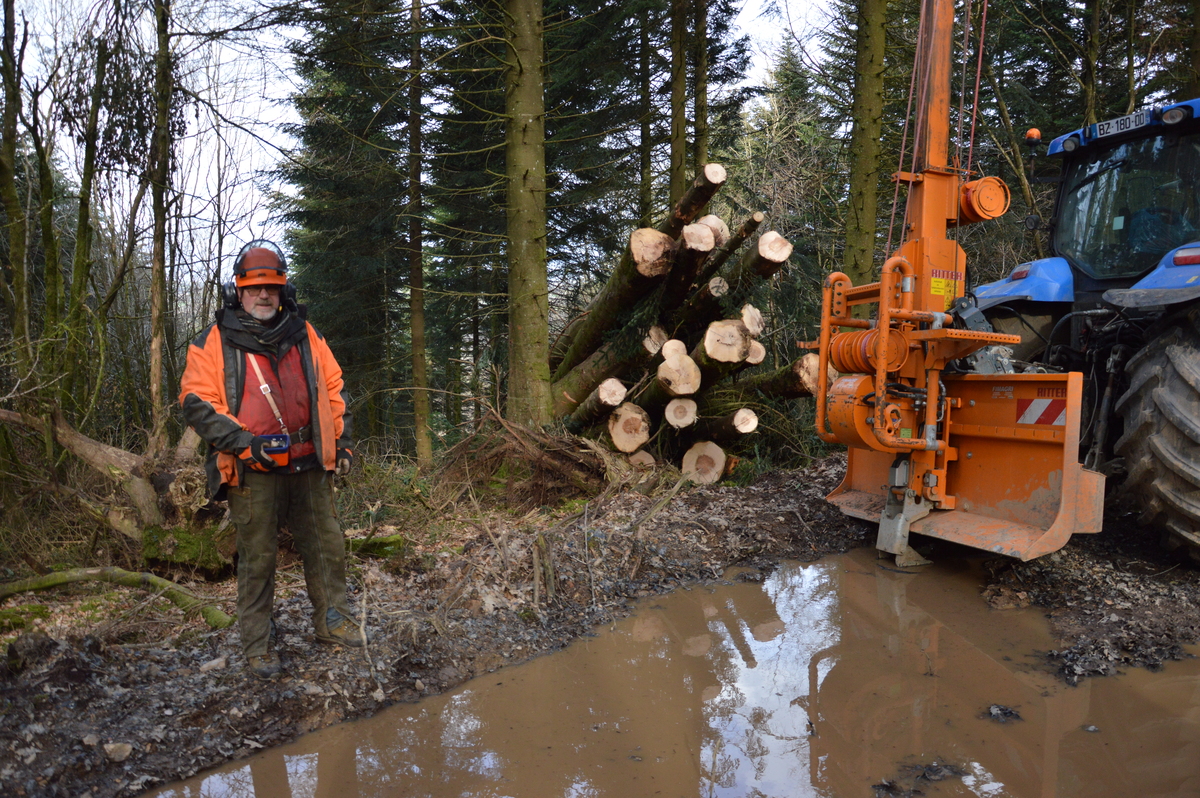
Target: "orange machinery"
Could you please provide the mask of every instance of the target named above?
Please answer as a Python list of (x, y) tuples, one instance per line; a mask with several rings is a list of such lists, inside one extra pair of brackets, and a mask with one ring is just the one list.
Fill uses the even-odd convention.
[[(948, 364), (987, 346), (1019, 343), (1019, 336), (994, 333), (987, 324), (962, 325), (973, 305), (964, 296), (966, 253), (946, 232), (959, 225), (996, 218), (1008, 210), (1009, 190), (997, 177), (972, 178), (949, 159), (952, 0), (924, 0), (917, 80), (919, 104), (914, 169), (894, 176), (909, 187), (904, 242), (882, 267), (879, 282), (854, 287), (845, 273), (830, 273), (824, 284), (819, 344), (821, 374), (831, 365), (841, 376), (818, 392), (816, 428), (823, 440), (849, 446), (847, 476), (828, 499), (848, 515), (879, 522), (878, 549), (895, 555), (900, 566), (927, 562), (908, 545), (910, 531), (1028, 560), (1061, 548), (1072, 534), (1100, 531), (1104, 476), (1082, 468), (1078, 459), (1082, 374), (982, 374), (947, 371)], [(877, 305), (872, 320), (854, 312), (855, 307)]]

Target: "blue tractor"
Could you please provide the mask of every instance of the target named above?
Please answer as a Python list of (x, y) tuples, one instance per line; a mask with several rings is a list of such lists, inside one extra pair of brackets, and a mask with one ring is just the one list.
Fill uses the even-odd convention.
[[(1140, 523), (1160, 529), (1168, 547), (1182, 547), (1200, 561), (1200, 103), (1199, 99), (1152, 108), (1077, 130), (1050, 141), (1048, 155), (1062, 160), (1055, 210), (1046, 226), (1053, 256), (1020, 265), (1006, 278), (974, 289), (976, 303), (995, 331), (1021, 335), (1020, 345), (991, 347), (971, 356), (970, 370), (990, 373), (1081, 372), (1086, 376), (1080, 456), (1086, 468), (1106, 474), (1112, 494), (1140, 512)], [(1040, 220), (1032, 216), (1026, 226), (1037, 230)]]

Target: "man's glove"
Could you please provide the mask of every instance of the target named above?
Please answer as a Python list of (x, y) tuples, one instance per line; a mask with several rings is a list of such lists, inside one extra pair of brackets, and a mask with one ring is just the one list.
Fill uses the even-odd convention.
[(238, 452), (238, 456), (245, 467), (261, 472), (268, 472), (277, 464), (264, 450), (264, 445), (268, 442), (265, 438), (257, 436), (252, 439), (250, 446)]
[(351, 468), (353, 461), (353, 454), (351, 450), (346, 448), (338, 448), (336, 455), (336, 464), (335, 473), (339, 476), (344, 476), (348, 474)]

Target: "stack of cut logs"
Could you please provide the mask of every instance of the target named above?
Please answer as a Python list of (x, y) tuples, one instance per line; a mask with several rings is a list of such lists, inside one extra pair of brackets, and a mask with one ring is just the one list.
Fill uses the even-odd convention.
[(692, 443), (682, 457), (682, 472), (698, 483), (716, 482), (724, 475), (730, 461), (721, 446), (754, 431), (759, 424), (755, 412), (747, 407), (730, 408), (730, 395), (750, 400), (756, 393), (781, 399), (814, 394), (818, 370), (816, 354), (808, 354), (778, 370), (742, 378), (722, 393), (722, 402), (706, 401), (710, 389), (741, 370), (763, 363), (767, 349), (755, 339), (765, 330), (762, 313), (750, 304), (743, 305), (737, 318), (722, 318), (722, 306), (738, 300), (782, 269), (794, 247), (774, 230), (760, 235), (741, 255), (735, 256), (765, 219), (762, 213), (752, 214), (734, 233), (715, 215), (695, 219), (727, 177), (724, 167), (708, 163), (662, 225), (634, 230), (627, 249), (608, 280), (584, 311), (569, 322), (551, 348), (555, 416), (566, 418), (567, 428), (578, 433), (593, 428), (606, 430), (614, 448), (627, 454), (632, 462), (653, 465), (656, 458), (642, 448), (660, 423), (683, 432), (681, 438)]

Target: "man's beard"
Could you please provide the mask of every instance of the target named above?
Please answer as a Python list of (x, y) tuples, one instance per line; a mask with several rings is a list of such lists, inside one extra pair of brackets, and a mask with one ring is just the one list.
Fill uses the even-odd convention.
[(269, 322), (278, 314), (278, 307), (274, 304), (267, 306), (254, 304), (251, 308), (249, 312), (252, 317), (261, 322)]

